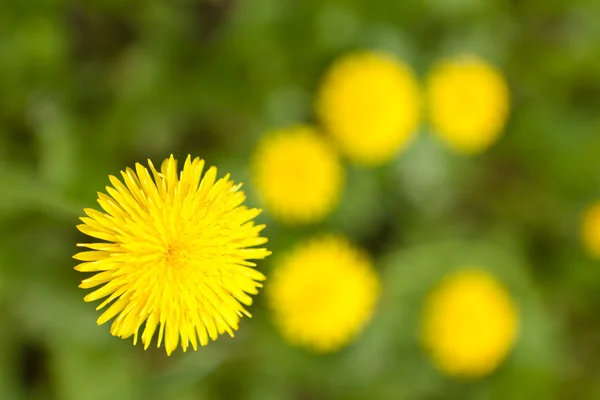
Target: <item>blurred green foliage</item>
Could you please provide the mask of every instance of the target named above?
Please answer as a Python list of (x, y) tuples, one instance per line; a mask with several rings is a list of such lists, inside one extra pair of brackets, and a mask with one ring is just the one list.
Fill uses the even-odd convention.
[[(600, 274), (598, 263), (587, 258), (579, 246), (578, 226), (581, 209), (600, 195), (600, 24), (599, 0), (451, 0), (364, 1), (224, 0), (123, 1), (7, 0), (0, 5), (0, 330), (0, 399), (262, 399), (600, 399)], [(373, 171), (350, 166), (340, 209), (320, 226), (291, 230), (263, 215), (271, 248), (277, 256), (300, 238), (319, 231), (343, 232), (372, 253), (386, 286), (378, 312), (360, 341), (332, 356), (318, 356), (287, 346), (274, 330), (261, 295), (234, 339), (222, 338), (197, 352), (166, 357), (162, 348), (147, 350), (109, 335), (109, 326), (96, 326), (97, 313), (76, 287), (83, 276), (72, 269), (76, 243), (84, 238), (74, 229), (82, 207), (94, 207), (96, 195), (108, 182), (107, 176), (150, 157), (156, 164), (171, 153), (181, 159), (191, 152), (245, 183), (250, 205), (261, 205), (249, 184), (248, 161), (255, 142), (265, 129), (314, 120), (312, 100), (321, 75), (330, 61), (351, 49), (386, 49), (408, 61), (422, 78), (435, 58), (459, 52), (475, 52), (501, 68), (510, 83), (513, 99), (512, 117), (503, 139), (484, 156), (465, 158), (451, 154), (422, 129), (414, 145), (391, 164)], [(419, 309), (426, 291), (445, 272), (461, 264), (483, 263), (505, 281), (522, 310), (522, 335), (511, 357), (494, 375), (474, 383), (453, 382), (432, 369), (415, 338)], [(269, 274), (276, 257), (259, 264)]]

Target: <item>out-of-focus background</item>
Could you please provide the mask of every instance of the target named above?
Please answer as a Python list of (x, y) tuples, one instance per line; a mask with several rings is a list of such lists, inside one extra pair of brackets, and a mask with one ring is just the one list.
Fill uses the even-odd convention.
[[(126, 1), (4, 0), (0, 12), (0, 399), (122, 400), (133, 399), (600, 399), (600, 263), (587, 255), (579, 237), (582, 212), (600, 196), (600, 0), (491, 0), (322, 1), (318, 0), (228, 0)], [(426, 121), (409, 147), (383, 167), (358, 167), (345, 160), (346, 180), (339, 207), (321, 223), (294, 228), (279, 223), (266, 211), (257, 220), (269, 224), (264, 233), (275, 256), (258, 264), (268, 277), (277, 258), (300, 240), (321, 232), (341, 233), (370, 253), (383, 283), (381, 298), (370, 322), (354, 342), (334, 354), (322, 355), (288, 345), (274, 326), (265, 298), (259, 294), (234, 339), (223, 337), (196, 352), (165, 354), (164, 349), (143, 348), (109, 335), (109, 324), (97, 327), (95, 305), (83, 303), (84, 290), (76, 288), (84, 275), (73, 270), (75, 243), (86, 240), (75, 228), (83, 207), (96, 207), (96, 193), (109, 184), (108, 175), (151, 158), (156, 164), (172, 153), (181, 160), (188, 154), (201, 157), (244, 184), (251, 206), (262, 206), (251, 179), (249, 164), (258, 139), (268, 130), (315, 121), (314, 100), (321, 77), (332, 62), (352, 50), (385, 50), (411, 66), (421, 82), (437, 58), (460, 53), (474, 53), (500, 69), (511, 91), (511, 114), (502, 138), (483, 154), (470, 157), (453, 153), (430, 134)], [(507, 358), (491, 374), (475, 380), (453, 379), (436, 370), (418, 340), (418, 321), (426, 290), (450, 268), (464, 264), (482, 266), (501, 278), (520, 310), (519, 337)]]

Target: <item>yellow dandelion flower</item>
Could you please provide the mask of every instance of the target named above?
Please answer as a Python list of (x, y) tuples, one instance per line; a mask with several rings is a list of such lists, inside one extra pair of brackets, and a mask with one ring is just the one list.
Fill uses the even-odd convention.
[(429, 296), (424, 309), (422, 318), (422, 342), (429, 352), (435, 365), (446, 374), (453, 376), (476, 378), (492, 372), (506, 357), (516, 340), (518, 320), (517, 311), (504, 287), (492, 276), (484, 270), (477, 268), (465, 268), (448, 276)]
[(268, 299), (274, 314), (274, 319), (282, 334), (290, 343), (312, 349), (318, 352), (332, 352), (342, 347), (350, 341), (359, 333), (370, 318), (379, 294), (380, 286), (378, 278), (366, 254), (352, 246), (345, 238), (336, 236), (326, 236), (313, 239), (295, 249), (284, 259), (273, 275), (271, 283), (267, 291)]
[(451, 148), (458, 152), (465, 153), (479, 153), (484, 151), (497, 141), (503, 130), (507, 121), (509, 113), (509, 89), (500, 71), (475, 56), (463, 56), (455, 58), (441, 60), (432, 69), (427, 80), (427, 98), (430, 121), (435, 134)]
[(292, 224), (317, 222), (334, 210), (338, 203), (344, 179), (344, 171), (338, 158), (325, 139), (319, 135), (315, 129), (307, 126), (299, 126), (291, 128), (278, 130), (266, 134), (259, 144), (253, 158), (253, 177), (259, 193), (271, 214), (284, 222)]
[(420, 116), (420, 95), (417, 81), (410, 67), (390, 54), (379, 52), (361, 52), (351, 54), (335, 62), (323, 80), (317, 102), (317, 112), (326, 129), (335, 139), (344, 153), (352, 160), (360, 164), (373, 166), (383, 164), (391, 159), (399, 152), (406, 147), (417, 128)]
[(583, 245), (591, 257), (600, 259), (600, 201), (588, 207), (588, 208), (583, 215), (581, 226), (581, 238)]
[(227, 176), (216, 180), (217, 170), (211, 166), (203, 176), (204, 161), (188, 157), (178, 177), (177, 162), (172, 156), (162, 163), (159, 173), (149, 160), (150, 172), (140, 164), (121, 172), (122, 180), (110, 175), (111, 187), (106, 187), (108, 194), (99, 193), (98, 201), (104, 212), (85, 208), (86, 217), (82, 217), (83, 224), (77, 226), (80, 232), (104, 242), (77, 244), (91, 250), (76, 254), (74, 258), (83, 262), (74, 269), (97, 274), (82, 281), (80, 287), (86, 289), (103, 285), (83, 298), (88, 302), (107, 297), (96, 309), (101, 309), (112, 303), (100, 316), (96, 323), (102, 324), (115, 317), (111, 327), (111, 334), (124, 338), (132, 337), (136, 345), (140, 328), (145, 323), (141, 339), (147, 349), (158, 326), (158, 347), (164, 339), (168, 356), (177, 348), (180, 338), (183, 351), (191, 344), (194, 350), (226, 332), (232, 337), (242, 315), (249, 315), (242, 305), (249, 305), (265, 277), (253, 268), (255, 264), (246, 260), (263, 258), (271, 254), (265, 248), (249, 248), (263, 244), (268, 240), (258, 235), (265, 225), (254, 225), (253, 220), (261, 211), (241, 206), (246, 196)]

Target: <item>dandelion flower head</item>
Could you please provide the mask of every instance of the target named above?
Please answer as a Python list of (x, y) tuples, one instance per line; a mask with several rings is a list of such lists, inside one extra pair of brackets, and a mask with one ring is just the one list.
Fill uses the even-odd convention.
[(455, 58), (445, 59), (438, 61), (430, 72), (427, 83), (427, 101), (430, 121), (435, 134), (452, 149), (461, 153), (479, 153), (484, 151), (497, 141), (505, 126), (509, 115), (509, 90), (505, 81), (499, 70), (480, 59), (474, 56), (463, 56)]
[(334, 63), (323, 79), (317, 101), (317, 112), (324, 126), (337, 142), (342, 151), (353, 161), (360, 164), (374, 166), (383, 164), (389, 161), (408, 144), (419, 123), (420, 113), (420, 95), (417, 81), (410, 67), (392, 55), (381, 52), (358, 52), (346, 56)]
[(422, 340), (434, 363), (441, 371), (451, 376), (470, 378), (476, 378), (492, 372), (506, 357), (516, 340), (518, 320), (517, 311), (504, 287), (496, 279), (483, 269), (475, 268), (465, 268), (446, 277), (430, 295), (423, 310), (422, 321)]
[(600, 259), (600, 201), (592, 205), (584, 212), (581, 225), (581, 238), (583, 245), (591, 257), (598, 259)]
[(307, 126), (297, 126), (270, 132), (264, 136), (258, 146), (253, 159), (253, 178), (258, 192), (265, 204), (265, 208), (276, 218), (288, 224), (298, 224), (318, 222), (331, 213), (338, 204), (344, 180), (344, 171), (337, 155), (325, 138), (320, 135), (314, 128)]
[(228, 175), (217, 180), (217, 169), (211, 166), (203, 175), (204, 161), (188, 157), (179, 175), (176, 161), (172, 156), (163, 162), (159, 173), (149, 160), (150, 171), (140, 164), (121, 172), (122, 180), (110, 175), (111, 186), (106, 187), (108, 195), (99, 192), (98, 202), (104, 211), (85, 209), (86, 217), (82, 217), (83, 224), (77, 226), (81, 232), (100, 241), (77, 245), (89, 249), (74, 255), (81, 262), (75, 269), (82, 272), (91, 272), (96, 274), (83, 280), (80, 287), (86, 289), (100, 286), (83, 299), (88, 302), (106, 298), (96, 309), (104, 309), (97, 323), (102, 324), (114, 318), (110, 331), (113, 335), (124, 338), (132, 337), (135, 345), (142, 325), (141, 341), (147, 349), (158, 327), (158, 347), (164, 339), (166, 352), (170, 355), (180, 344), (184, 352), (190, 344), (195, 350), (226, 332), (232, 337), (242, 315), (250, 316), (243, 306), (249, 306), (264, 277), (249, 260), (263, 258), (271, 254), (265, 248), (255, 248), (268, 240), (258, 235), (265, 225), (255, 225), (253, 220), (261, 211), (242, 206), (245, 197), (238, 184), (233, 184)]
[(378, 278), (366, 254), (351, 245), (345, 238), (337, 236), (327, 236), (314, 238), (296, 248), (277, 266), (267, 291), (269, 302), (273, 311), (275, 322), (285, 339), (292, 344), (311, 349), (317, 352), (331, 352), (339, 349), (357, 336), (370, 318), (379, 295), (380, 286)]

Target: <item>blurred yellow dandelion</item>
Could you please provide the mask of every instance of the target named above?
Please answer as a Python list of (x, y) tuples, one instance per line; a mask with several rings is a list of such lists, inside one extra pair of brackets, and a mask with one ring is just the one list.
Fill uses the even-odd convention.
[(183, 351), (191, 344), (194, 350), (226, 332), (232, 336), (243, 314), (250, 316), (242, 305), (249, 305), (265, 277), (253, 268), (255, 264), (246, 260), (263, 258), (271, 254), (265, 248), (249, 248), (263, 244), (268, 240), (258, 235), (265, 225), (254, 225), (252, 220), (261, 212), (241, 205), (245, 199), (244, 193), (226, 176), (216, 181), (217, 169), (211, 166), (203, 176), (204, 160), (188, 158), (178, 177), (177, 162), (172, 156), (162, 163), (159, 173), (149, 160), (150, 172), (140, 164), (121, 172), (123, 181), (110, 175), (111, 187), (106, 187), (108, 194), (99, 193), (98, 201), (104, 212), (85, 208), (86, 217), (82, 217), (83, 224), (77, 226), (80, 231), (104, 242), (77, 244), (91, 250), (76, 254), (74, 258), (83, 262), (74, 269), (97, 274), (82, 281), (80, 287), (85, 289), (103, 285), (84, 298), (88, 303), (109, 296), (97, 309), (101, 309), (113, 302), (96, 321), (100, 325), (115, 317), (111, 327), (111, 334), (124, 338), (132, 337), (136, 345), (140, 328), (145, 323), (141, 340), (147, 349), (158, 326), (158, 347), (164, 338), (166, 351), (169, 355), (177, 348), (180, 338)]
[(600, 201), (593, 204), (584, 212), (581, 225), (581, 238), (583, 245), (591, 257), (598, 259), (600, 259)]
[(505, 358), (515, 343), (518, 326), (518, 313), (504, 287), (492, 276), (483, 269), (475, 268), (465, 268), (448, 276), (430, 295), (423, 310), (422, 323), (422, 342), (429, 352), (435, 365), (446, 374), (459, 377), (476, 378), (491, 373)]
[(379, 294), (380, 286), (378, 278), (366, 254), (352, 246), (345, 238), (337, 236), (326, 236), (313, 239), (299, 246), (288, 255), (277, 268), (267, 291), (269, 302), (273, 310), (275, 322), (286, 339), (292, 344), (312, 349), (318, 352), (332, 352), (342, 347), (350, 341), (359, 333), (370, 318)]
[(429, 75), (427, 83), (427, 101), (430, 121), (435, 134), (453, 150), (463, 153), (479, 153), (484, 151), (497, 141), (503, 130), (507, 121), (509, 113), (509, 90), (503, 76), (497, 69), (475, 56), (463, 56), (454, 58), (441, 60), (435, 64)]
[(275, 217), (289, 224), (317, 222), (334, 210), (338, 203), (344, 179), (344, 171), (336, 154), (325, 139), (319, 135), (315, 129), (307, 126), (299, 126), (271, 132), (264, 137), (259, 144), (253, 158), (253, 176), (257, 189), (265, 204), (266, 209)]
[(377, 52), (360, 52), (348, 55), (334, 63), (323, 80), (317, 102), (317, 112), (326, 129), (335, 139), (344, 153), (352, 160), (360, 164), (373, 166), (383, 164), (391, 159), (408, 144), (419, 123), (420, 113), (420, 96), (418, 84), (411, 68), (390, 54)]

